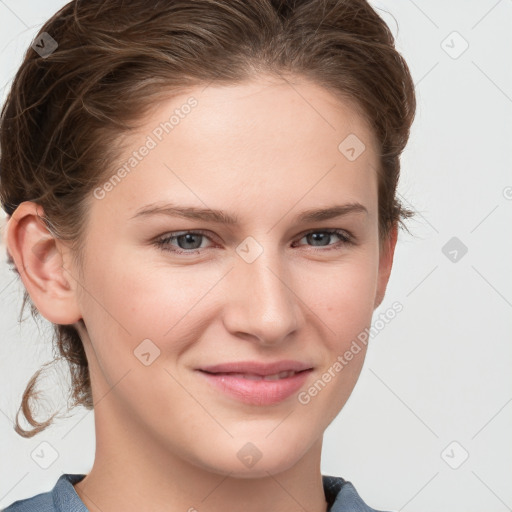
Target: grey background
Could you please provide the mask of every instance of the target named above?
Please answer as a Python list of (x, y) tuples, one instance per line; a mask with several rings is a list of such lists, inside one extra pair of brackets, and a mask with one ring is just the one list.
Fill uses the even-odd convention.
[[(412, 234), (401, 233), (387, 296), (374, 318), (399, 300), (404, 310), (372, 339), (361, 377), (347, 404), (325, 434), (322, 473), (342, 476), (351, 481), (367, 503), (382, 510), (493, 512), (512, 510), (512, 339), (512, 274), (510, 270), (512, 251), (512, 151), (512, 71), (510, 55), (512, 46), (512, 0), (418, 0), (372, 1), (397, 37), (397, 46), (409, 63), (418, 94), (418, 110), (409, 145), (402, 159), (401, 197), (418, 212), (410, 227)], [(31, 439), (22, 439), (11, 427), (25, 385), (36, 369), (52, 358), (49, 324), (41, 323), (39, 330), (29, 316), (20, 326), (17, 320), (23, 292), (2, 258), (0, 265), (0, 386), (0, 509), (14, 501), (51, 489), (61, 473), (88, 472), (94, 459), (94, 415), (81, 407), (43, 433)], [(64, 4), (59, 1), (0, 0), (0, 94), (2, 102), (22, 55), (43, 22)], [(31, 453), (53, 450), (41, 442), (50, 444), (58, 458), (45, 470), (33, 461)], [(62, 404), (62, 398), (54, 391), (54, 404)], [(65, 371), (60, 377), (60, 386), (66, 386)], [(48, 379), (49, 389), (56, 389), (55, 380)], [(462, 258), (461, 243), (468, 248)]]

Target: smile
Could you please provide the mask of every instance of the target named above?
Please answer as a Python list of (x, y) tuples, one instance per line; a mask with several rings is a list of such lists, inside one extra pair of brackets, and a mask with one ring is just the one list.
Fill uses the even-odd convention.
[(298, 392), (303, 385), (313, 369), (297, 371), (293, 370), (287, 370), (271, 374), (263, 375), (253, 373), (223, 372), (214, 373), (201, 370), (199, 372), (206, 380), (209, 385), (219, 391), (224, 395), (238, 402), (242, 402), (246, 404), (262, 406), (279, 404)]

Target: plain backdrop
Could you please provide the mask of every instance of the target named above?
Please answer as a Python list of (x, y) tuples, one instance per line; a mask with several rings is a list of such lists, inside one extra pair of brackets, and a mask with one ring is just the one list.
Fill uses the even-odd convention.
[[(389, 0), (371, 2), (393, 30), (399, 50), (408, 61), (416, 86), (418, 110), (408, 146), (402, 158), (401, 198), (418, 213), (409, 224), (411, 234), (402, 231), (397, 245), (395, 264), (385, 300), (373, 318), (397, 300), (404, 309), (371, 339), (364, 367), (351, 398), (325, 434), (322, 473), (341, 476), (351, 481), (367, 504), (379, 509), (427, 512), (497, 512), (512, 510), (512, 272), (512, 148), (512, 0)], [(80, 407), (40, 435), (27, 440), (15, 434), (12, 425), (25, 385), (36, 369), (52, 358), (49, 326), (42, 323), (39, 330), (29, 316), (20, 326), (18, 318), (22, 295), (21, 285), (8, 269), (3, 245), (0, 267), (0, 509), (19, 499), (51, 489), (62, 473), (88, 473), (94, 459), (94, 414)], [(0, 94), (2, 103), (23, 54), (44, 21), (63, 5), (63, 1), (0, 0)], [(45, 470), (32, 459), (33, 452), (48, 446), (49, 442), (58, 458)], [(66, 385), (64, 372), (53, 388)]]

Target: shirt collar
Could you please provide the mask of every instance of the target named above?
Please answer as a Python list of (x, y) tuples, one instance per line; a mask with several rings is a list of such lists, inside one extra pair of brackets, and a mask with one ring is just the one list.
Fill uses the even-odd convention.
[[(365, 504), (350, 481), (347, 481), (340, 477), (323, 475), (322, 480), (327, 503), (328, 507), (327, 512), (379, 512)], [(83, 474), (62, 474), (52, 491), (53, 500), (56, 510), (64, 512), (89, 512), (72, 485), (79, 482), (87, 475)]]

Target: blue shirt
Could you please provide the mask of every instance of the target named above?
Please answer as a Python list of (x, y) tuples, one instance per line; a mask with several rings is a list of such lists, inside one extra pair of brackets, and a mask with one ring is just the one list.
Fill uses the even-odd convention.
[[(52, 490), (26, 499), (18, 500), (6, 508), (1, 512), (89, 512), (85, 505), (76, 492), (73, 485), (83, 479), (87, 475), (81, 474), (62, 474)], [(379, 512), (365, 504), (351, 483), (340, 477), (328, 476), (322, 476), (325, 496), (328, 503), (328, 512)]]

